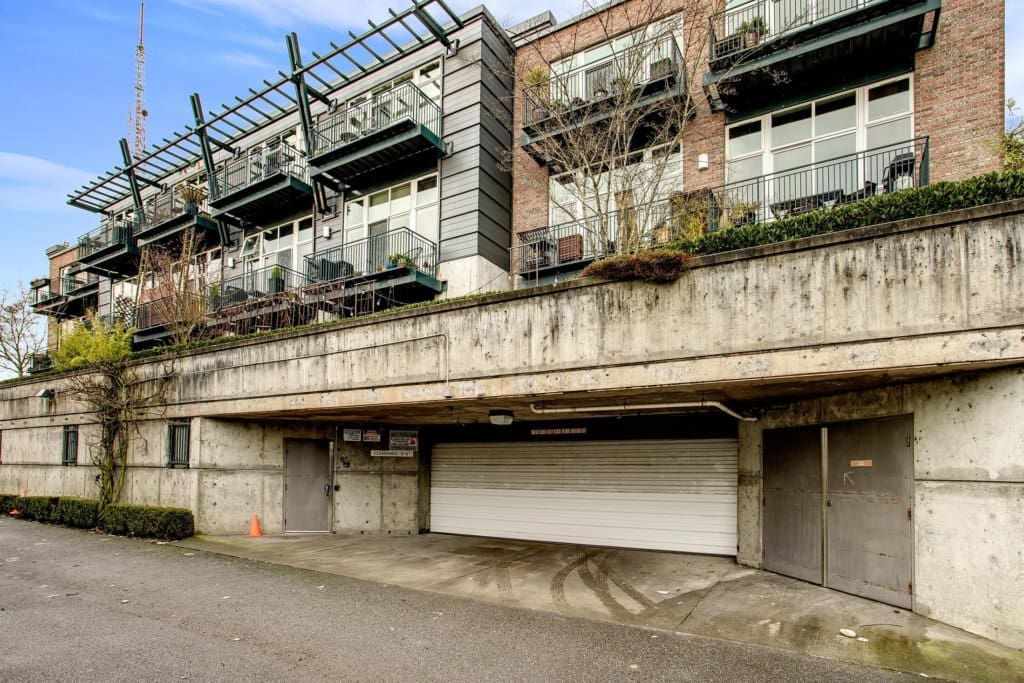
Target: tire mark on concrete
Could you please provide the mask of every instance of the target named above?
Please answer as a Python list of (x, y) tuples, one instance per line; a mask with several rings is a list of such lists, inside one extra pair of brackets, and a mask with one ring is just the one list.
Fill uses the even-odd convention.
[(564, 584), (569, 574), (588, 561), (594, 553), (584, 551), (558, 571), (552, 579), (550, 586), (550, 593), (552, 598), (557, 604), (564, 605), (568, 605), (564, 592)]

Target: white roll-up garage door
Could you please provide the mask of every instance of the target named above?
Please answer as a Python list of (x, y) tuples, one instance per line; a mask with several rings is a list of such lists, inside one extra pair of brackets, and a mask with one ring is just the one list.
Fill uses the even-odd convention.
[(436, 444), (432, 451), (431, 496), (431, 530), (437, 532), (620, 547), (736, 555), (736, 527), (738, 445), (735, 439)]

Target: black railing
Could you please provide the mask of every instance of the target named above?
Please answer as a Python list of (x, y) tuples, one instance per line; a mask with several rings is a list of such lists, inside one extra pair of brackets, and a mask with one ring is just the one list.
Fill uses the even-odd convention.
[(89, 274), (85, 276), (65, 276), (61, 277), (60, 284), (61, 287), (60, 294), (70, 294), (80, 289), (98, 282), (98, 276), (93, 274)]
[(673, 77), (682, 78), (681, 67), (682, 59), (675, 37), (667, 35), (645, 41), (596, 63), (544, 78), (539, 82), (532, 82), (529, 73), (523, 95), (523, 122), (528, 126), (574, 112), (589, 105), (607, 102), (639, 92), (645, 85)]
[(399, 228), (390, 231), (312, 254), (305, 257), (305, 278), (308, 283), (328, 282), (360, 277), (396, 269), (411, 269), (436, 278), (437, 271), (437, 245), (407, 228)]
[(209, 307), (212, 312), (236, 305), (299, 289), (305, 284), (305, 278), (293, 269), (278, 265), (272, 265), (265, 267), (247, 271), (237, 275), (225, 278), (220, 284), (219, 288), (215, 287), (210, 297)]
[(673, 202), (668, 200), (597, 214), (547, 227), (522, 232), (518, 234), (517, 256), (518, 272), (523, 275), (551, 269), (564, 269), (583, 265), (594, 259), (626, 251), (631, 251), (668, 242), (672, 238)]
[(61, 296), (61, 292), (48, 288), (32, 289), (32, 305), (42, 304)]
[(714, 14), (710, 18), (710, 54), (713, 61), (753, 49), (782, 35), (882, 1), (878, 0), (751, 0), (751, 1)]
[(708, 230), (712, 230), (785, 218), (821, 208), (829, 208), (878, 195), (928, 184), (929, 152), (928, 136), (806, 165), (785, 171), (727, 184), (712, 190), (708, 209)]
[(290, 175), (308, 183), (308, 168), (306, 158), (297, 150), (286, 143), (266, 143), (247, 150), (238, 158), (227, 161), (217, 168), (212, 199), (216, 200), (279, 174)]
[(112, 245), (118, 244), (126, 247), (132, 244), (136, 231), (136, 227), (134, 221), (109, 221), (79, 238), (78, 247), (78, 259), (84, 259)]
[(28, 373), (34, 373), (44, 372), (53, 369), (53, 361), (49, 353), (42, 352), (40, 353), (32, 353), (29, 358)]
[(318, 155), (327, 153), (406, 119), (425, 127), (440, 140), (441, 136), (441, 111), (439, 106), (411, 82), (406, 82), (385, 91), (365, 95), (363, 99), (338, 112), (329, 115), (317, 122), (314, 136), (315, 150), (313, 154)]
[(145, 205), (145, 214), (143, 220), (143, 227), (147, 228), (157, 226), (183, 214), (200, 215), (208, 214), (208, 206), (205, 194), (197, 201), (187, 201), (183, 199), (175, 192), (163, 192), (148, 199)]

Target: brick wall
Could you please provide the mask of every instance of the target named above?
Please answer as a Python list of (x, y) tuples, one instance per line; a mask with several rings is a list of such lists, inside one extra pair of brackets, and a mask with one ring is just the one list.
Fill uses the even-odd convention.
[(917, 52), (915, 74), (916, 133), (930, 136), (930, 181), (958, 179), (998, 169), (1001, 161), (993, 145), (1004, 127), (1004, 3), (1000, 0), (944, 0), (934, 47)]
[[(55, 291), (60, 291), (60, 272), (63, 267), (71, 265), (76, 262), (78, 253), (76, 248), (72, 248), (56, 254), (50, 258), (49, 265), (50, 290)], [(59, 340), (60, 333), (59, 326), (59, 321), (53, 317), (48, 317), (47, 322), (47, 346), (50, 351), (55, 349)]]

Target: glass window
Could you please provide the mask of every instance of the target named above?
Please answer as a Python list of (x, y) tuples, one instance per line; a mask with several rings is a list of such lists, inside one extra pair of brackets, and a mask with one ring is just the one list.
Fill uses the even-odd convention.
[(868, 118), (873, 121), (890, 116), (910, 112), (909, 80), (905, 79), (872, 88), (868, 91)]
[(248, 256), (256, 254), (259, 248), (260, 240), (260, 235), (256, 234), (246, 238), (241, 249), (241, 256)]
[(798, 109), (778, 114), (772, 115), (772, 146), (780, 147), (811, 138), (812, 134), (811, 115), (811, 107), (807, 106)]
[(729, 129), (729, 157), (734, 158), (761, 150), (761, 124), (759, 120), (748, 124), (733, 127)]
[(437, 201), (438, 197), (438, 191), (437, 176), (432, 176), (418, 181), (417, 186), (417, 205), (421, 206), (424, 204)]
[(813, 146), (815, 146), (814, 155), (816, 161), (820, 161), (839, 157), (856, 153), (856, 134), (851, 132), (847, 134), (816, 141)]
[(731, 182), (745, 180), (763, 175), (762, 162), (762, 157), (759, 155), (740, 160), (730, 161), (728, 164), (728, 181)]
[(360, 200), (351, 201), (346, 203), (345, 212), (345, 225), (353, 225), (362, 224), (364, 221), (364, 200), (360, 199)]
[(812, 159), (812, 148), (810, 144), (806, 144), (774, 154), (774, 171), (777, 173), (789, 170), (811, 163)]
[(391, 193), (391, 200), (390, 213), (397, 213), (409, 211), (411, 204), (411, 183), (407, 183), (402, 185), (392, 188)]
[(897, 143), (902, 143), (912, 138), (911, 119), (907, 117), (867, 127), (867, 144), (869, 150)]
[(815, 108), (815, 134), (820, 136), (856, 127), (856, 95), (851, 93), (838, 98), (818, 103)]
[(368, 220), (371, 222), (377, 222), (386, 218), (388, 214), (389, 193), (388, 189), (377, 193), (370, 196), (369, 201)]

